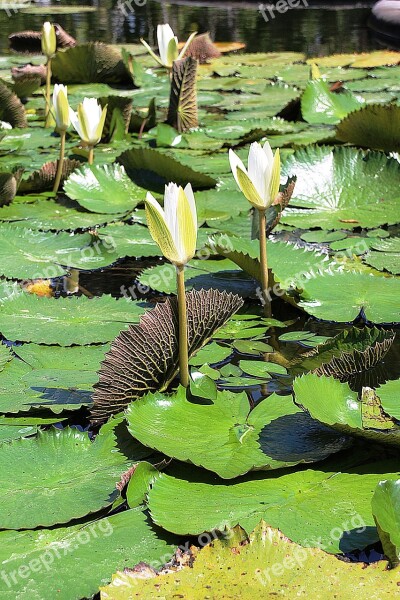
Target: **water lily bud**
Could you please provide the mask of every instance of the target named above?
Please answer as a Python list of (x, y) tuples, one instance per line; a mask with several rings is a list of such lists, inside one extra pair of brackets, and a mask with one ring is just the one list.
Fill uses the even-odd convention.
[(197, 214), (193, 191), (190, 183), (183, 188), (171, 182), (165, 189), (164, 200), (164, 211), (149, 191), (145, 203), (147, 221), (150, 233), (155, 241), (159, 246), (164, 256), (172, 263), (177, 266), (183, 266), (192, 259), (196, 251), (197, 235)]
[(54, 115), (56, 123), (56, 127), (58, 131), (66, 131), (70, 125), (71, 121), (71, 110), (68, 102), (67, 93), (67, 87), (61, 84), (55, 84), (53, 92), (53, 105)]
[(54, 26), (49, 22), (45, 22), (43, 25), (42, 30), (41, 45), (43, 54), (50, 58), (56, 53), (57, 44), (56, 33)]
[(107, 110), (107, 105), (103, 109), (95, 98), (84, 98), (83, 102), (78, 105), (78, 113), (71, 111), (70, 115), (72, 124), (83, 142), (87, 145), (92, 147), (100, 142), (104, 126)]
[(153, 58), (161, 65), (171, 70), (174, 61), (183, 57), (190, 43), (196, 34), (197, 32), (192, 33), (179, 54), (178, 47), (178, 40), (169, 24), (161, 24), (157, 26), (157, 37), (159, 53), (159, 56), (156, 55), (147, 43), (142, 38), (141, 41)]
[(254, 207), (260, 210), (265, 210), (272, 205), (279, 191), (280, 181), (280, 154), (278, 149), (274, 155), (268, 142), (262, 147), (258, 142), (254, 142), (250, 147), (248, 159), (248, 169), (246, 169), (242, 161), (233, 150), (229, 150), (229, 158), (232, 172), (239, 187), (244, 195)]

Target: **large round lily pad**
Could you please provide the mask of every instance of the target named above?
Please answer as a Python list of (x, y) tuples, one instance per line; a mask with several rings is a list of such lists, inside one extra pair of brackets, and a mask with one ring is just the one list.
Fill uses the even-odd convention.
[[(347, 438), (335, 434), (327, 428), (321, 427), (296, 409), (290, 398), (273, 395), (261, 402), (251, 411), (246, 393), (218, 392), (211, 404), (202, 405), (189, 402), (186, 398), (186, 390), (181, 387), (172, 397), (162, 393), (150, 394), (130, 404), (127, 410), (129, 430), (140, 442), (172, 457), (198, 465), (215, 472), (222, 478), (233, 478), (255, 469), (275, 469), (303, 462), (312, 462), (323, 459), (330, 454), (343, 448)], [(265, 363), (259, 361), (254, 363), (262, 367)], [(266, 374), (267, 366), (260, 371)], [(179, 434), (185, 429), (184, 438)]]
[(112, 503), (118, 493), (115, 486), (121, 475), (129, 466), (126, 457), (115, 449), (115, 438), (113, 434), (99, 435), (93, 444), (87, 434), (70, 428), (63, 430), (53, 429), (43, 433), (39, 431), (38, 438), (19, 439), (1, 447), (0, 457), (1, 469), (1, 479), (0, 494), (1, 499), (0, 526), (4, 529), (26, 529), (66, 522), (86, 515)]
[(353, 148), (343, 147), (335, 148), (314, 146), (299, 150), (285, 160), (283, 168), (283, 177), (296, 175), (297, 179), (290, 205), (283, 214), (281, 222), (301, 228), (319, 227), (330, 230), (352, 227), (372, 228), (385, 224), (393, 224), (398, 222), (398, 209), (400, 166), (396, 160), (389, 158), (384, 154), (371, 152), (367, 154)]
[(323, 274), (320, 274), (305, 281), (301, 299), (300, 306), (310, 314), (320, 319), (341, 322), (350, 322), (357, 318), (359, 314), (363, 310), (368, 320), (374, 323), (391, 323), (399, 321), (399, 315), (397, 298), (400, 292), (400, 279), (393, 277), (382, 277), (350, 271), (327, 271)]

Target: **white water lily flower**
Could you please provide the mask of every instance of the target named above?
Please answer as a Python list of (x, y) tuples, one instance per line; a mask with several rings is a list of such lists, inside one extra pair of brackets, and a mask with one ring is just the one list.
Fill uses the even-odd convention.
[(78, 113), (71, 111), (70, 115), (72, 124), (83, 142), (87, 145), (93, 147), (100, 141), (102, 135), (107, 109), (107, 105), (102, 109), (96, 98), (84, 98), (83, 102), (78, 105)]
[(157, 56), (146, 42), (142, 38), (141, 41), (153, 58), (162, 66), (171, 69), (174, 61), (181, 59), (184, 55), (190, 43), (196, 34), (197, 32), (192, 33), (179, 54), (178, 48), (178, 40), (169, 24), (162, 24), (157, 26), (157, 37), (159, 53), (160, 56)]
[(164, 200), (164, 211), (149, 191), (145, 203), (147, 221), (150, 233), (166, 258), (176, 266), (183, 266), (192, 259), (196, 251), (197, 233), (197, 213), (192, 186), (188, 183), (184, 189), (174, 183), (170, 183), (165, 187)]
[(56, 127), (58, 131), (66, 131), (70, 125), (71, 121), (71, 115), (73, 112), (68, 103), (67, 87), (61, 84), (55, 84), (54, 87), (52, 99), (54, 116), (56, 123)]
[(246, 169), (242, 161), (232, 149), (229, 152), (229, 157), (231, 169), (237, 183), (242, 192), (252, 205), (259, 210), (265, 210), (272, 205), (279, 191), (280, 179), (280, 154), (278, 148), (274, 155), (268, 142), (262, 147), (257, 141), (251, 144), (248, 157), (248, 169)]
[(49, 22), (44, 22), (42, 29), (41, 44), (42, 52), (50, 59), (56, 52), (57, 45), (57, 41), (55, 29), (53, 25)]

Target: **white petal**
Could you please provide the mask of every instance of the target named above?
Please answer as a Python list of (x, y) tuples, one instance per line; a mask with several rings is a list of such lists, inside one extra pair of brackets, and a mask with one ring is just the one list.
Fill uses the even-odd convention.
[(271, 147), (268, 141), (267, 141), (264, 143), (263, 150), (267, 157), (268, 161), (268, 163), (272, 165), (274, 157)]
[(94, 141), (96, 136), (96, 130), (100, 119), (101, 113), (101, 108), (96, 98), (84, 98), (82, 104), (82, 108), (88, 134), (88, 141)]
[(248, 161), (248, 171), (249, 177), (257, 191), (262, 199), (265, 199), (268, 187), (270, 177), (271, 167), (267, 155), (262, 148), (257, 142), (253, 142), (250, 147)]
[(189, 183), (184, 187), (184, 192), (188, 200), (191, 210), (193, 218), (193, 221), (196, 229), (197, 231), (197, 213), (195, 200), (191, 184)]
[(78, 114), (70, 108), (70, 118), (72, 125), (80, 137), (82, 140), (83, 138), (83, 134), (79, 121)]
[(157, 30), (157, 36), (159, 52), (162, 63), (166, 65), (168, 47), (170, 40), (175, 37), (172, 29), (169, 24), (161, 24), (163, 25), (158, 25)]
[(164, 199), (164, 204), (165, 220), (170, 231), (174, 242), (177, 248), (180, 248), (179, 232), (178, 227), (177, 213), (177, 209), (179, 193), (179, 186), (174, 183), (170, 183), (165, 186)]
[(146, 197), (146, 202), (150, 203), (159, 213), (161, 217), (165, 220), (165, 217), (164, 212), (162, 208), (159, 203), (150, 192), (147, 192)]
[(236, 153), (231, 149), (229, 151), (229, 159), (232, 172), (238, 186), (241, 190), (241, 187), (239, 181), (237, 177), (237, 169), (238, 167), (246, 173), (247, 173), (247, 169), (245, 167), (243, 163)]

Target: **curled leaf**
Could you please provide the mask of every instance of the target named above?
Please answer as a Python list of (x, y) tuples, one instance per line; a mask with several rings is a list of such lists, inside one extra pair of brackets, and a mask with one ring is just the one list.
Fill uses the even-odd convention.
[[(114, 341), (102, 364), (99, 375), (99, 382), (95, 387), (91, 412), (93, 422), (98, 423), (123, 410), (130, 402), (151, 391), (166, 389), (178, 372), (179, 355), (178, 350), (178, 313), (176, 298), (169, 298), (165, 303), (159, 304), (152, 310), (143, 315), (138, 325), (130, 326), (128, 330), (120, 333)], [(243, 302), (239, 296), (216, 290), (193, 291), (187, 293), (188, 333), (189, 357), (196, 353), (226, 321), (239, 309)]]

